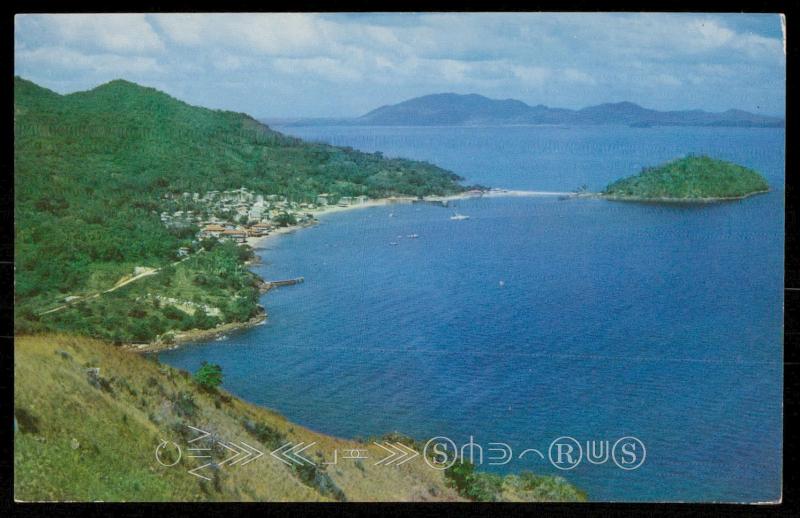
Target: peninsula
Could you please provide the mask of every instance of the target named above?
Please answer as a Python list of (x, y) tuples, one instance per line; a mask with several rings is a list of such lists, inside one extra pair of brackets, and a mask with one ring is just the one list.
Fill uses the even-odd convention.
[(191, 106), (159, 91), (119, 79), (86, 91), (62, 96), (17, 76), (14, 83), (15, 151), (15, 332), (20, 333), (65, 332), (87, 335), (116, 343), (149, 342), (193, 329), (215, 329), (222, 325), (250, 323), (264, 317), (258, 302), (261, 280), (247, 268), (246, 262), (253, 259), (252, 251), (240, 245), (248, 238), (309, 221), (320, 208), (367, 204), (369, 200), (397, 197), (448, 196), (467, 191), (459, 176), (429, 163), (360, 152), (352, 149), (307, 142), (278, 133), (247, 115)]

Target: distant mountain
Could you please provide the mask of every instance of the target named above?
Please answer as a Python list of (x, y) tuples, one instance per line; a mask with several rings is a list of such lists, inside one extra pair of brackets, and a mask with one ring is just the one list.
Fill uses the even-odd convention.
[[(385, 125), (390, 126), (419, 125), (445, 125), (450, 126), (473, 125), (526, 125), (549, 124), (569, 125), (590, 124), (618, 124), (642, 127), (653, 126), (728, 126), (751, 127), (783, 127), (784, 119), (759, 115), (739, 110), (729, 110), (718, 114), (701, 110), (669, 111), (651, 110), (630, 102), (608, 103), (576, 110), (549, 107), (544, 105), (531, 106), (521, 101), (512, 99), (496, 100), (475, 94), (462, 95), (450, 93), (441, 93), (414, 98), (397, 104), (383, 106), (355, 119), (326, 119), (325, 124)], [(322, 124), (321, 120), (292, 121), (290, 124)]]

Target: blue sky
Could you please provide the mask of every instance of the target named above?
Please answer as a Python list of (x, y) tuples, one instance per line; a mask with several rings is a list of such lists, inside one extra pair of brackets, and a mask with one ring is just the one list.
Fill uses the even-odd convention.
[(443, 13), (407, 14), (288, 14), (17, 15), (15, 22), (15, 73), (61, 93), (85, 90), (119, 77), (162, 90), (191, 104), (245, 112), (258, 117), (357, 116), (377, 107), (421, 95), (440, 92), (477, 93), (494, 98), (516, 98), (531, 104), (578, 108), (599, 103), (629, 100), (654, 109), (704, 109), (714, 111), (737, 108), (760, 113), (783, 115), (785, 102), (785, 59), (780, 16), (767, 14), (650, 14), (511, 13), (471, 14)]

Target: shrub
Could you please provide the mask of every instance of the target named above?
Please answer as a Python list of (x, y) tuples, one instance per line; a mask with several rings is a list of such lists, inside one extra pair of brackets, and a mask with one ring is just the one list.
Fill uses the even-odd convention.
[(194, 380), (202, 387), (206, 389), (215, 389), (222, 384), (223, 376), (221, 366), (214, 364), (210, 364), (204, 361), (194, 376)]
[(274, 217), (274, 221), (279, 227), (284, 227), (297, 224), (297, 219), (293, 214), (284, 212), (279, 214), (275, 219)]
[(298, 465), (293, 465), (293, 470), (301, 481), (305, 484), (315, 489), (321, 494), (330, 496), (336, 500), (343, 502), (347, 500), (344, 492), (335, 483), (325, 471), (313, 464), (304, 464)]
[(275, 449), (286, 441), (286, 436), (275, 429), (261, 422), (254, 422), (248, 419), (244, 419), (243, 425), (246, 430), (255, 437), (263, 444)]
[(476, 472), (474, 465), (470, 462), (461, 459), (445, 470), (445, 475), (451, 482), (461, 495), (474, 501), (496, 501), (499, 495), (502, 490), (503, 480), (500, 476), (492, 474)]
[(19, 430), (23, 433), (30, 433), (35, 434), (39, 432), (39, 427), (40, 423), (40, 419), (22, 407), (16, 407), (14, 410), (14, 414), (18, 424)]
[(173, 407), (178, 415), (185, 417), (190, 417), (194, 416), (197, 406), (191, 393), (181, 391), (174, 396), (173, 401)]
[(164, 307), (163, 314), (167, 319), (181, 321), (186, 315), (186, 313), (173, 306), (169, 305)]
[(531, 492), (534, 500), (539, 501), (587, 501), (587, 494), (573, 486), (562, 477), (554, 476), (541, 476), (525, 471), (519, 474), (519, 479), (523, 489)]

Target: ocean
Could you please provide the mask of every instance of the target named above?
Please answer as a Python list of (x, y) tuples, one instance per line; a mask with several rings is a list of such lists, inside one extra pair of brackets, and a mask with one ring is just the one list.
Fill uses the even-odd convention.
[[(428, 161), (463, 175), (466, 183), (513, 189), (566, 191), (584, 184), (597, 191), (610, 181), (689, 153), (703, 153), (754, 168), (768, 178), (772, 191), (740, 201), (702, 205), (667, 205), (556, 198), (489, 198), (458, 201), (450, 209), (421, 203), (379, 207), (324, 216), (320, 224), (267, 242), (255, 271), (267, 280), (303, 276), (305, 283), (271, 291), (261, 300), (270, 315), (265, 325), (232, 333), (225, 340), (191, 344), (159, 354), (161, 361), (194, 372), (204, 360), (223, 366), (225, 388), (249, 401), (275, 409), (297, 423), (331, 435), (370, 438), (395, 430), (422, 440), (442, 435), (460, 447), (469, 440), (482, 446), (488, 458), (490, 443), (507, 445), (514, 453), (506, 464), (483, 462), (480, 468), (505, 474), (523, 471), (561, 475), (587, 492), (592, 501), (771, 501), (780, 498), (782, 445), (782, 337), (784, 214), (784, 129), (728, 128), (528, 127), (356, 127), (312, 126), (275, 128), (302, 138)], [(585, 442), (613, 444), (624, 437), (636, 437), (646, 453), (640, 466), (590, 461)], [(583, 445), (582, 461), (570, 469), (559, 469), (548, 457), (554, 440), (566, 436)], [(469, 216), (469, 220), (451, 221), (453, 211)]]

